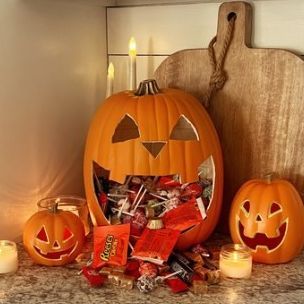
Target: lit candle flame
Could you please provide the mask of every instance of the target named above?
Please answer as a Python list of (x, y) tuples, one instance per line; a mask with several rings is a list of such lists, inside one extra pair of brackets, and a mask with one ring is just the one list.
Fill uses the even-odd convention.
[(134, 56), (135, 58), (136, 54), (136, 42), (134, 38), (135, 37), (131, 37), (129, 41), (129, 56)]
[(108, 76), (113, 79), (114, 79), (114, 66), (112, 62), (110, 62), (108, 68)]

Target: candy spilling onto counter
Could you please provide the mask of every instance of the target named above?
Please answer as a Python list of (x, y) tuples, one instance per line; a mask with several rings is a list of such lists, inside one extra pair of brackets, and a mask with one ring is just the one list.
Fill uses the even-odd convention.
[(217, 284), (221, 277), (212, 252), (200, 244), (194, 246), (185, 252), (178, 252), (175, 247), (180, 234), (200, 224), (207, 215), (206, 211), (209, 207), (212, 197), (213, 181), (209, 178), (200, 177), (198, 182), (185, 184), (181, 184), (177, 176), (150, 177), (134, 176), (128, 176), (124, 185), (94, 175), (95, 190), (100, 206), (111, 225), (95, 227), (93, 233), (93, 259), (82, 271), (92, 286), (100, 286), (107, 282), (122, 288), (131, 289), (136, 286), (140, 292), (147, 293), (152, 291), (160, 285), (166, 284), (174, 292), (182, 292), (191, 289), (195, 294), (206, 293), (208, 284)]

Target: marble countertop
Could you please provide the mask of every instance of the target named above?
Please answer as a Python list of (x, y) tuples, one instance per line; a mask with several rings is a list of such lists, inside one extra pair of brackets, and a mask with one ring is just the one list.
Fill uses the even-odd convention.
[(252, 277), (247, 280), (223, 279), (219, 285), (210, 285), (207, 294), (198, 296), (191, 293), (173, 294), (168, 288), (160, 287), (148, 295), (140, 293), (136, 288), (130, 291), (111, 286), (106, 286), (98, 288), (91, 288), (83, 276), (77, 274), (79, 270), (72, 267), (46, 267), (34, 265), (20, 245), (19, 250), (19, 270), (14, 274), (0, 276), (0, 304), (9, 303), (24, 303), (28, 304), (45, 303), (55, 303), (59, 304), (74, 303), (106, 304), (121, 303), (127, 304), (148, 303), (158, 304), (175, 303), (193, 304), (198, 303), (220, 304), (257, 303), (304, 303), (304, 252), (291, 263), (273, 266), (257, 264), (253, 265)]

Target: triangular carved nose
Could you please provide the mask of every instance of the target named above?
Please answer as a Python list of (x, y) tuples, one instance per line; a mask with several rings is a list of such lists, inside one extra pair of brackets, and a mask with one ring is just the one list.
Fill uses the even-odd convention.
[(257, 223), (258, 222), (263, 221), (261, 216), (258, 214), (256, 218)]
[(143, 146), (148, 150), (151, 155), (155, 158), (157, 157), (166, 143), (166, 141), (150, 141), (148, 142), (142, 142)]
[(60, 246), (58, 242), (56, 241), (54, 241), (53, 248), (56, 249), (60, 248)]

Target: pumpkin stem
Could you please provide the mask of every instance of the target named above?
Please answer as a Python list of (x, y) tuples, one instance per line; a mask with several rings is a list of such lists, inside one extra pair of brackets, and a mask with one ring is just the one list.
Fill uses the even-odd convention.
[(159, 88), (157, 83), (155, 79), (147, 79), (149, 80), (145, 80), (140, 83), (138, 88), (137, 89), (134, 94), (137, 96), (151, 95), (155, 95), (161, 92), (160, 88)]
[(265, 182), (266, 181), (269, 185), (277, 176), (278, 175), (274, 172), (270, 172), (264, 175)]
[(51, 210), (52, 213), (57, 213), (58, 211), (58, 207), (60, 200), (61, 199), (56, 199), (54, 204), (52, 205)]

